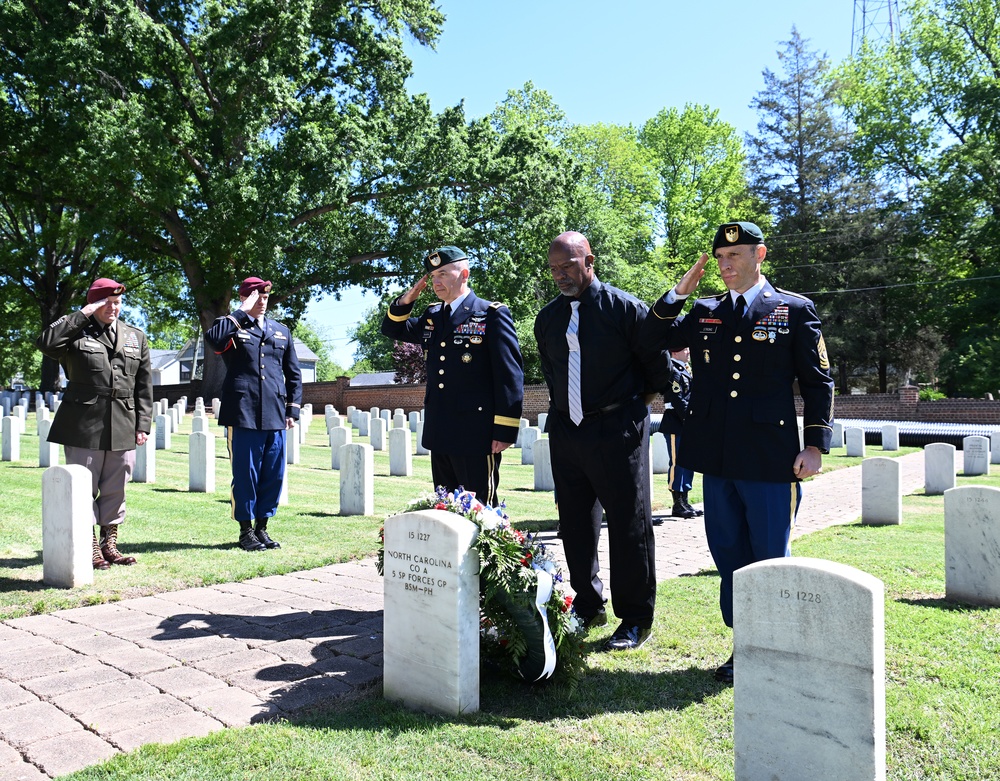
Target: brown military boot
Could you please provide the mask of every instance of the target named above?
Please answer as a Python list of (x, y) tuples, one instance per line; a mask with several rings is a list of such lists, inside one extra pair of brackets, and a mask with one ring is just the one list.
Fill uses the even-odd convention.
[(105, 559), (103, 555), (97, 539), (96, 532), (94, 532), (93, 537), (92, 563), (95, 570), (105, 570), (110, 569), (110, 564)]
[(123, 556), (117, 549), (117, 544), (118, 525), (114, 524), (107, 526), (102, 526), (101, 543), (101, 552), (105, 560), (110, 564), (123, 565), (131, 565), (136, 563), (136, 559), (131, 556)]

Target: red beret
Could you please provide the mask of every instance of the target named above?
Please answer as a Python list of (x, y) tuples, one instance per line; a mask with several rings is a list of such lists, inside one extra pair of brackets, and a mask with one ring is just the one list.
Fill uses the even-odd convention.
[(265, 281), (257, 277), (247, 277), (241, 284), (238, 291), (238, 295), (242, 297), (249, 296), (251, 292), (256, 291), (261, 294), (270, 292), (273, 284), (269, 281)]
[(87, 293), (87, 303), (91, 304), (111, 296), (119, 296), (126, 290), (125, 286), (109, 278), (99, 278), (93, 282)]

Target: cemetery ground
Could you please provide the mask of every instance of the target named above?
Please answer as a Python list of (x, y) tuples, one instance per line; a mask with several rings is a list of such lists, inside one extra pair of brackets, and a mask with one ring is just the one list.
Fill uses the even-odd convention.
[[(455, 719), (413, 713), (382, 699), (379, 684), (283, 722), (229, 730), (168, 745), (151, 745), (66, 777), (74, 779), (423, 779), (540, 778), (585, 779), (733, 779), (732, 689), (714, 681), (711, 670), (728, 655), (732, 637), (718, 619), (716, 574), (710, 571), (660, 583), (654, 637), (637, 653), (613, 655), (599, 651), (615, 622), (587, 636), (589, 671), (573, 694), (557, 683), (530, 688), (497, 671), (484, 670), (480, 713)], [(843, 562), (882, 579), (886, 588), (887, 766), (889, 779), (1000, 779), (1000, 611), (944, 602), (943, 497), (906, 496), (902, 526), (839, 526), (796, 540), (794, 554)], [(173, 452), (157, 451), (157, 484), (130, 486), (129, 537), (123, 531), (123, 546), (140, 557), (139, 565), (95, 574), (95, 587), (81, 590), (86, 603), (310, 568), (372, 553), (381, 519), (429, 486), (429, 459), (415, 457), (413, 478), (388, 477), (387, 455), (376, 453), (376, 515), (361, 519), (337, 516), (337, 473), (328, 470), (329, 450), (315, 424), (299, 465), (292, 468), (291, 504), (281, 508), (274, 526), (285, 548), (252, 556), (235, 550), (228, 510), (228, 461), (217, 458), (219, 491), (215, 495), (187, 494), (186, 437), (176, 437)], [(81, 604), (81, 596), (40, 586), (40, 469), (21, 464), (0, 464), (3, 486), (0, 504), (0, 595), (4, 618)], [(515, 524), (527, 528), (552, 527), (555, 517), (551, 494), (531, 492), (531, 467), (521, 467), (514, 449), (502, 470), (502, 491)], [(990, 477), (958, 478), (958, 485), (1000, 485), (995, 466)], [(826, 471), (861, 460), (843, 458), (841, 449), (824, 460)], [(668, 502), (664, 474), (654, 478), (654, 496), (660, 505)], [(33, 453), (31, 436), (23, 437), (22, 454)]]

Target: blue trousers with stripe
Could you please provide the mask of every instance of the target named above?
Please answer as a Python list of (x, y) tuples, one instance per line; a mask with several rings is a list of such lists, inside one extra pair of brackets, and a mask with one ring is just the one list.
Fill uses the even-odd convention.
[(666, 433), (665, 438), (670, 459), (669, 477), (669, 491), (687, 492), (692, 489), (694, 471), (677, 465), (680, 445), (680, 434), (674, 433)]
[(733, 572), (756, 561), (790, 556), (790, 535), (801, 498), (801, 483), (778, 483), (727, 479), (705, 474), (703, 478), (705, 527), (708, 545), (721, 578), (720, 591), (720, 606), (724, 622), (731, 628), (733, 624)]
[(233, 518), (238, 521), (251, 521), (273, 517), (276, 511), (286, 468), (285, 430), (258, 430), (231, 426), (228, 430), (228, 441), (233, 478), (231, 494)]

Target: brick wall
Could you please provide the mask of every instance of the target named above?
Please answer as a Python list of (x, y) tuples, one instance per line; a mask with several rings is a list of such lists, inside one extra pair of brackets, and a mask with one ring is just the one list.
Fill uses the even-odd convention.
[[(985, 425), (1000, 424), (1000, 401), (962, 398), (919, 402), (917, 387), (902, 387), (896, 393), (838, 396), (834, 400), (835, 417), (861, 419), (969, 423)], [(315, 414), (321, 414), (326, 404), (332, 404), (342, 412), (352, 405), (360, 409), (368, 409), (374, 406), (391, 409), (401, 407), (406, 413), (423, 408), (424, 384), (401, 385), (351, 386), (349, 378), (342, 377), (332, 382), (308, 383), (304, 385), (303, 403), (312, 403)], [(545, 385), (525, 386), (524, 415), (534, 425), (539, 413), (548, 410), (548, 393)], [(186, 393), (191, 406), (199, 393), (199, 383), (154, 387), (154, 399), (166, 397), (172, 403)], [(662, 398), (658, 396), (652, 407), (654, 413), (663, 412)], [(802, 413), (802, 400), (796, 397), (797, 412)]]

